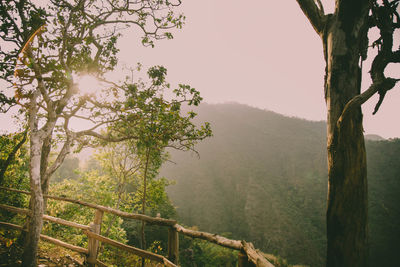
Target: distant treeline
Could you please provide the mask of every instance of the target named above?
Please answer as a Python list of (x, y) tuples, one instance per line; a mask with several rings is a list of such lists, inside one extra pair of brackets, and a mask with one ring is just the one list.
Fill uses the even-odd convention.
[[(176, 184), (168, 188), (169, 195), (177, 209), (180, 221), (187, 225), (195, 225), (205, 231), (220, 233), (229, 233), (232, 238), (243, 239), (253, 242), (255, 246), (268, 253), (273, 253), (289, 260), (293, 264), (306, 264), (312, 266), (324, 266), (326, 246), (325, 219), (327, 184), (326, 147), (326, 127), (324, 122), (312, 122), (296, 118), (289, 118), (275, 113), (237, 104), (221, 104), (217, 105), (203, 105), (198, 109), (199, 121), (207, 121), (211, 123), (214, 136), (196, 146), (201, 158), (173, 151), (170, 160), (175, 163), (164, 164), (161, 174), (168, 178), (176, 180)], [(397, 254), (400, 233), (400, 139), (367, 142), (369, 188), (370, 234), (371, 252), (370, 260), (371, 266), (398, 266)]]

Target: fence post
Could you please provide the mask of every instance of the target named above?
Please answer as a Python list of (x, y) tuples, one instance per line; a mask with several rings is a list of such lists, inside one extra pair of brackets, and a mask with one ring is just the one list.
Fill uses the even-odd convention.
[(249, 261), (249, 260), (245, 252), (241, 251), (239, 251), (238, 256), (238, 267), (256, 267), (256, 265)]
[[(93, 238), (89, 237), (88, 244), (88, 256), (87, 260), (88, 264), (89, 267), (95, 267), (96, 261), (97, 261), (97, 257), (99, 245), (99, 241)], [(96, 209), (94, 220), (89, 226), (90, 226), (90, 231), (97, 234), (100, 234), (101, 228), (101, 224), (103, 215), (103, 211)]]
[(169, 227), (168, 230), (168, 259), (172, 262), (176, 264), (178, 264), (179, 260), (179, 234), (174, 227)]

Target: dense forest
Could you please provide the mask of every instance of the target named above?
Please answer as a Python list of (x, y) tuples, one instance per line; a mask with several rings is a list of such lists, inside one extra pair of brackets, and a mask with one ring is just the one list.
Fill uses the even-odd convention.
[[(171, 151), (171, 161), (165, 164), (161, 171), (162, 175), (175, 180), (176, 184), (168, 187), (168, 193), (177, 209), (180, 220), (187, 225), (198, 226), (201, 230), (219, 233), (229, 233), (232, 238), (249, 240), (265, 252), (270, 252), (288, 259), (291, 264), (306, 264), (312, 266), (323, 266), (325, 261), (326, 247), (326, 232), (325, 221), (327, 186), (326, 145), (326, 127), (324, 122), (313, 122), (295, 118), (289, 118), (276, 113), (237, 104), (226, 104), (210, 105), (204, 104), (198, 109), (199, 121), (210, 121), (214, 136), (198, 145), (199, 158), (195, 153), (190, 158), (187, 154)], [(400, 139), (384, 140), (378, 136), (371, 136), (372, 141), (367, 137), (369, 192), (370, 266), (397, 266), (397, 244), (400, 238), (400, 212), (398, 204), (400, 200)]]
[[(276, 255), (281, 262), (311, 266), (324, 266), (326, 250), (326, 231), (325, 222), (327, 183), (325, 140), (325, 123), (286, 117), (276, 113), (238, 104), (201, 104), (196, 111), (199, 115), (196, 123), (211, 122), (214, 136), (195, 146), (198, 154), (169, 150), (169, 157), (163, 156), (162, 165), (156, 165), (148, 179), (148, 215), (176, 219), (187, 227), (220, 234), (230, 238), (249, 241), (264, 252)], [(133, 158), (123, 145), (110, 145), (95, 151), (89, 150), (68, 156), (52, 178), (50, 193), (59, 196), (65, 196), (116, 208), (130, 212), (139, 212), (141, 204), (141, 184), (140, 163), (138, 172), (126, 173), (126, 178), (119, 176), (132, 167), (131, 163), (140, 162), (140, 158)], [(396, 249), (400, 236), (400, 211), (398, 207), (400, 186), (400, 139), (386, 140), (376, 135), (367, 135), (368, 169), (369, 181), (370, 266), (397, 266)], [(238, 253), (200, 240), (195, 240), (181, 236), (180, 247), (180, 262), (182, 266), (236, 266)], [(141, 246), (140, 223), (108, 216), (104, 220), (102, 233), (109, 237), (137, 247)], [(27, 149), (23, 147), (7, 174), (3, 185), (28, 190), (27, 169)], [(50, 201), (47, 214), (87, 225), (92, 219), (92, 212), (71, 204), (65, 205)], [(44, 233), (81, 246), (86, 246), (87, 238), (77, 231), (46, 223), (43, 229)], [(146, 236), (149, 250), (165, 255), (167, 251), (167, 232), (161, 227), (146, 227)], [(110, 264), (121, 266), (139, 261), (137, 257), (130, 257), (106, 246), (101, 252), (100, 259)], [(7, 194), (1, 193), (1, 202), (21, 207), (28, 207), (27, 199), (17, 194)], [(22, 218), (2, 212), (2, 220), (20, 223)], [(12, 139), (3, 138), (2, 148), (6, 151), (10, 141), (22, 138), (18, 134)], [(5, 231), (2, 235), (4, 240), (15, 240)], [(51, 247), (42, 245), (42, 250), (51, 251)], [(132, 162), (125, 166), (117, 162)]]

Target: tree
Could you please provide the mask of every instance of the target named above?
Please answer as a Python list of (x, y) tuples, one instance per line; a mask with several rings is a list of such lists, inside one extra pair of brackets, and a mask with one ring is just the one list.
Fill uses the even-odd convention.
[[(146, 85), (141, 82), (133, 83), (128, 86), (126, 108), (130, 109), (137, 105), (141, 111), (135, 115), (140, 116), (141, 120), (132, 120), (128, 117), (118, 123), (120, 131), (125, 135), (134, 135), (138, 137), (134, 142), (127, 143), (138, 156), (142, 178), (141, 213), (146, 214), (147, 201), (148, 181), (156, 176), (163, 161), (164, 150), (168, 147), (180, 150), (194, 150), (194, 146), (196, 142), (210, 136), (211, 132), (208, 122), (199, 129), (197, 129), (191, 120), (197, 115), (193, 111), (189, 111), (186, 116), (181, 115), (181, 108), (183, 104), (197, 106), (202, 99), (196, 90), (187, 85), (180, 84), (178, 88), (172, 92), (178, 97), (169, 101), (163, 98), (163, 88), (170, 88), (170, 84), (166, 82), (166, 69), (162, 66), (156, 66), (149, 69), (147, 73), (151, 81), (150, 85)], [(146, 249), (145, 232), (145, 222), (142, 221), (141, 238), (142, 249)], [(187, 91), (193, 96), (190, 100), (186, 98)], [(144, 258), (141, 265), (144, 266)]]
[[(153, 216), (162, 216), (162, 218), (169, 218), (175, 211), (164, 189), (171, 183), (166, 178), (157, 178), (160, 166), (164, 162), (165, 157), (160, 150), (150, 149), (147, 147), (138, 147), (139, 140), (129, 140), (118, 144), (112, 143), (107, 145), (96, 157), (100, 162), (105, 174), (110, 177), (109, 179), (112, 183), (115, 191), (114, 196), (115, 200), (112, 206), (117, 209), (135, 213), (140, 213)], [(156, 240), (165, 243), (162, 239), (164, 231), (157, 228), (147, 229), (145, 234), (145, 225), (141, 222), (131, 221), (124, 221), (125, 227), (129, 228), (129, 242), (134, 245), (147, 249), (145, 236), (150, 232), (150, 238), (153, 237), (152, 241)], [(104, 234), (106, 237), (112, 224), (117, 217), (114, 216)]]
[[(129, 141), (126, 142), (109, 144), (95, 156), (99, 162), (105, 174), (109, 175), (109, 180), (113, 182), (114, 193), (116, 196), (116, 200), (112, 203), (112, 207), (119, 210), (123, 205), (125, 211), (129, 202), (133, 202), (129, 193), (137, 191), (138, 185), (138, 177), (137, 173), (140, 167), (140, 164), (137, 153), (128, 145)], [(113, 223), (118, 217), (114, 214), (105, 233), (107, 237)]]
[[(143, 33), (142, 44), (153, 46), (154, 40), (173, 37), (168, 29), (181, 27), (184, 19), (183, 15), (175, 15), (173, 10), (181, 2), (161, 1), (84, 0), (50, 0), (45, 7), (38, 7), (32, 0), (1, 1), (0, 11), (1, 20), (0, 37), (6, 48), (1, 50), (0, 57), (2, 63), (0, 69), (2, 79), (10, 84), (16, 95), (12, 102), (1, 95), (2, 104), (17, 103), (22, 111), (28, 118), (30, 149), (30, 167), (31, 206), (32, 213), (30, 217), (22, 262), (24, 266), (35, 266), (38, 240), (43, 224), (42, 217), (45, 207), (43, 196), (48, 190), (50, 177), (55, 172), (76, 142), (82, 145), (90, 144), (93, 137), (108, 141), (120, 141), (136, 137), (125, 135), (114, 136), (113, 125), (124, 117), (122, 113), (129, 113), (131, 119), (140, 119), (136, 114), (138, 109), (137, 105), (126, 111), (120, 111), (122, 95), (118, 90), (126, 90), (126, 84), (122, 87), (110, 82), (99, 101), (91, 94), (80, 94), (74, 78), (81, 73), (90, 73), (102, 78), (107, 71), (112, 71), (117, 63), (116, 55), (118, 51), (116, 45), (121, 29), (131, 26), (137, 26)], [(69, 125), (72, 118), (84, 119), (92, 127), (79, 131), (73, 131)], [(55, 144), (60, 144), (61, 148), (54, 162), (49, 165), (49, 155)], [(105, 101), (112, 98), (115, 101)], [(102, 134), (101, 129), (107, 132)]]
[[(378, 92), (380, 98), (373, 113), (377, 112), (387, 92), (393, 88), (398, 80), (385, 76), (384, 71), (388, 63), (400, 63), (400, 48), (393, 51), (393, 35), (396, 29), (400, 29), (400, 19), (397, 9), (399, 1), (340, 0), (335, 2), (335, 10), (333, 14), (325, 14), (323, 6), (320, 0), (296, 0), (322, 41), (326, 63), (325, 76), (325, 99), (328, 111), (327, 130), (328, 176), (327, 231), (327, 266), (368, 266), (368, 245), (367, 206), (368, 198), (366, 164), (366, 155), (363, 132), (361, 105)], [(372, 83), (367, 90), (361, 91), (361, 73), (362, 63), (367, 57), (369, 47), (368, 30), (376, 26), (380, 32), (379, 38), (372, 43), (372, 48), (376, 47), (378, 51), (372, 63), (370, 72)]]
[[(62, 195), (71, 198), (110, 207), (115, 207), (118, 200), (118, 196), (115, 192), (118, 186), (115, 179), (106, 174), (101, 174), (96, 170), (81, 172), (79, 178), (71, 180), (66, 179), (58, 183), (49, 185), (53, 195)], [(93, 219), (93, 209), (84, 208), (70, 203), (49, 200), (47, 211), (49, 215), (88, 225)], [(67, 240), (69, 243), (84, 247), (87, 246), (88, 239), (82, 232), (76, 229), (56, 224), (45, 224), (43, 229), (44, 233), (53, 237), (63, 240)], [(122, 226), (123, 219), (106, 213), (103, 218), (103, 225), (107, 225), (105, 233), (102, 228), (102, 234), (117, 241), (127, 243), (126, 233)], [(112, 249), (103, 250), (101, 257), (104, 262), (112, 264), (110, 260), (121, 256), (118, 252)], [(125, 263), (124, 266), (130, 265)], [(122, 208), (121, 210), (127, 211)]]

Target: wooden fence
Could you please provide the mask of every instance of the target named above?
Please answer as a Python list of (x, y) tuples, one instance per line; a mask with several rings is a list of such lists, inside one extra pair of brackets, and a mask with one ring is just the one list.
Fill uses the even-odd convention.
[[(73, 203), (91, 208), (95, 210), (93, 222), (88, 225), (84, 225), (47, 215), (43, 215), (43, 219), (55, 223), (81, 229), (88, 238), (88, 248), (79, 247), (45, 235), (39, 236), (43, 240), (58, 245), (85, 255), (88, 266), (107, 266), (97, 258), (99, 242), (105, 243), (149, 260), (160, 263), (168, 267), (178, 266), (179, 260), (179, 233), (189, 237), (203, 239), (221, 246), (239, 251), (238, 262), (238, 267), (274, 267), (265, 257), (265, 254), (255, 249), (252, 244), (244, 241), (232, 240), (215, 234), (187, 229), (178, 224), (176, 220), (167, 219), (139, 214), (128, 213), (108, 207), (69, 198), (45, 195), (44, 198)], [(123, 218), (133, 219), (143, 221), (150, 225), (158, 225), (168, 227), (168, 256), (166, 257), (121, 243), (101, 235), (101, 225), (104, 212), (116, 215)], [(0, 204), (0, 209), (25, 215), (30, 217), (31, 211), (27, 209), (24, 209), (2, 204)], [(21, 226), (4, 222), (0, 222), (0, 226), (20, 230), (24, 230)], [(4, 187), (0, 187), (0, 189), (30, 195), (30, 192)]]

